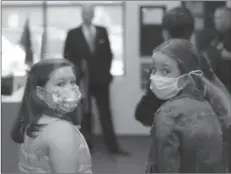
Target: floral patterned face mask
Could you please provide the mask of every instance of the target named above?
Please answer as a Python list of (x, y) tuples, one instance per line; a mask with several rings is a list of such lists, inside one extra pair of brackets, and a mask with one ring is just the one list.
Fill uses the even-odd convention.
[[(52, 109), (56, 109), (55, 110), (64, 114), (74, 111), (76, 109), (81, 98), (81, 93), (78, 86), (76, 85), (73, 89), (73, 86), (70, 90), (70, 88), (66, 88), (65, 90), (59, 91), (47, 91), (46, 89), (47, 94), (50, 94), (51, 96), (52, 101), (43, 101), (49, 106), (53, 106)], [(55, 104), (55, 108), (54, 106)]]

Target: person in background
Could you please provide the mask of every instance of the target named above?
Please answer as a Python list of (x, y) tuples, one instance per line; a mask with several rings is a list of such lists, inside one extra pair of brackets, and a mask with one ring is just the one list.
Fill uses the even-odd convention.
[(212, 42), (215, 42), (219, 40), (222, 42), (224, 49), (225, 49), (230, 52), (231, 52), (231, 9), (227, 7), (221, 7), (217, 9), (216, 10), (214, 16), (214, 22), (215, 28), (218, 32), (219, 34), (215, 40)]
[(71, 113), (75, 111), (81, 98), (81, 94), (77, 85), (76, 84), (76, 68), (72, 63), (64, 59), (46, 59), (34, 64), (28, 73), (28, 76), (24, 94), (19, 112), (11, 132), (11, 137), (13, 141), (20, 144), (19, 169), (20, 173), (92, 173), (91, 166), (92, 165), (90, 152), (84, 138), (78, 129), (78, 127), (73, 125), (72, 122)]
[(231, 9), (227, 7), (221, 7), (217, 9), (216, 10), (214, 16), (214, 22), (218, 35), (214, 38), (210, 44), (210, 45), (205, 51), (206, 55), (207, 54), (213, 68), (214, 72), (224, 84), (230, 93), (231, 91)]
[[(165, 42), (153, 51), (153, 70), (150, 77), (151, 83), (150, 88), (157, 98), (166, 101), (161, 106), (156, 113), (151, 131), (151, 143), (145, 173), (223, 173), (227, 172), (227, 164), (225, 160), (222, 127), (216, 114), (213, 108), (206, 99), (207, 90), (212, 96), (223, 91), (217, 90), (216, 86), (203, 75), (200, 64), (200, 55), (195, 47), (190, 41), (182, 39), (172, 39)], [(230, 127), (231, 122), (228, 123)], [(229, 115), (229, 121), (231, 116)], [(221, 102), (225, 103), (226, 101)]]
[[(216, 50), (214, 51), (208, 51), (207, 53), (212, 63), (214, 70), (216, 74), (224, 84), (229, 92), (230, 94), (231, 92), (231, 8), (225, 7), (220, 7), (215, 11), (214, 20), (215, 27), (218, 32), (218, 35), (213, 41), (210, 48)], [(229, 141), (228, 145), (229, 149), (228, 155), (229, 153), (229, 172), (231, 172), (231, 137), (229, 137)], [(231, 128), (230, 126), (229, 131), (231, 134)]]
[(111, 49), (107, 31), (105, 27), (94, 25), (92, 22), (94, 15), (94, 7), (88, 4), (82, 6), (82, 17), (83, 21), (82, 25), (69, 31), (68, 32), (64, 47), (64, 57), (67, 59), (72, 61), (77, 67), (81, 67), (81, 69), (88, 69), (88, 89), (84, 89), (89, 92), (88, 103), (88, 113), (83, 116), (81, 131), (85, 137), (90, 148), (92, 150), (93, 146), (92, 131), (92, 121), (91, 100), (91, 96), (95, 97), (99, 112), (100, 120), (105, 141), (107, 145), (109, 152), (114, 153), (112, 154), (128, 155), (128, 153), (122, 150), (119, 145), (117, 141), (114, 129), (111, 111), (110, 106), (110, 100), (109, 96), (110, 88), (110, 84), (112, 81), (112, 74), (111, 76), (110, 71), (113, 55)]

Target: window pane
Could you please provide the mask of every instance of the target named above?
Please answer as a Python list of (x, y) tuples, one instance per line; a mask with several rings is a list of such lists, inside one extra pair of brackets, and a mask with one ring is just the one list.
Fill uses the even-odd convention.
[[(62, 58), (63, 52), (64, 42), (66, 38), (67, 31), (72, 28), (74, 28), (80, 25), (82, 21), (81, 16), (81, 7), (75, 5), (71, 6), (65, 5), (67, 6), (51, 5), (48, 4), (48, 13), (47, 11), (48, 20), (47, 37), (48, 35), (47, 50), (47, 57)], [(114, 59), (112, 64), (111, 73), (116, 76), (120, 76), (124, 74), (123, 45), (124, 44), (123, 37), (123, 6), (121, 5), (109, 6), (97, 5), (95, 12), (95, 16), (94, 23), (107, 27), (108, 32), (111, 43), (112, 50), (114, 54)]]
[[(15, 75), (20, 74), (21, 69), (25, 63), (25, 53), (21, 47), (19, 47), (19, 43), (23, 33), (25, 25), (27, 18), (29, 21), (29, 26), (31, 34), (32, 47), (34, 55), (34, 61), (37, 61), (39, 59), (41, 42), (41, 34), (43, 30), (42, 26), (43, 22), (42, 11), (42, 5), (34, 5), (26, 6), (24, 1), (20, 2), (13, 1), (10, 3), (6, 3), (2, 4), (2, 32), (3, 52), (2, 61), (4, 65), (3, 67), (6, 71), (12, 69)], [(7, 51), (10, 49), (12, 51)]]

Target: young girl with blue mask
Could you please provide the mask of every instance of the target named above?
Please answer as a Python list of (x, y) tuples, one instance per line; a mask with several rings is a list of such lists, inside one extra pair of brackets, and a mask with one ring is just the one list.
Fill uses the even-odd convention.
[[(164, 43), (155, 50), (153, 56), (153, 71), (150, 77), (151, 81), (150, 88), (157, 97), (166, 102), (155, 112), (154, 121), (151, 131), (151, 137), (152, 139), (146, 167), (146, 173), (214, 173), (227, 172), (227, 163), (225, 154), (225, 149), (223, 141), (223, 128), (219, 116), (214, 112), (214, 108), (210, 103), (213, 97), (217, 98), (218, 94), (213, 94), (214, 91), (218, 91), (214, 85), (205, 78), (200, 67), (200, 57), (193, 45), (187, 40), (173, 39)], [(226, 120), (228, 126), (230, 126), (230, 115)]]
[(76, 83), (76, 74), (74, 65), (66, 59), (46, 59), (35, 64), (28, 73), (28, 77), (20, 110), (10, 135), (15, 142), (20, 144), (19, 169), (20, 173), (91, 173), (91, 158), (88, 147), (84, 138), (76, 126), (72, 124), (73, 117), (71, 116), (76, 115), (76, 109), (81, 98), (81, 94)]

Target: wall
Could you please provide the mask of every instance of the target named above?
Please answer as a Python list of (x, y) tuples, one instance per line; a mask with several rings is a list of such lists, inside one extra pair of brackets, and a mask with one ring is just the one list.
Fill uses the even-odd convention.
[(15, 103), (9, 102), (11, 103), (2, 103), (1, 109), (1, 122), (4, 124), (1, 124), (1, 131), (2, 129), (1, 136), (1, 142), (2, 140), (1, 149), (1, 153), (2, 157), (1, 164), (1, 173), (19, 173), (18, 170), (18, 165), (17, 167), (18, 161), (19, 149), (19, 145), (13, 142), (10, 137), (10, 132), (12, 128), (13, 123), (15, 120), (15, 118), (19, 109), (19, 103)]
[[(116, 133), (120, 135), (129, 134), (136, 134), (145, 135), (149, 133), (149, 128), (144, 127), (138, 122), (134, 118), (134, 113), (136, 105), (140, 99), (143, 93), (140, 87), (140, 70), (139, 63), (140, 65), (139, 46), (139, 5), (166, 5), (167, 9), (180, 5), (180, 1), (127, 1), (125, 7), (125, 48), (124, 52), (125, 60), (125, 77), (115, 77), (115, 78), (111, 86), (111, 103), (114, 122)], [(95, 134), (101, 134), (101, 128), (96, 114), (95, 123)]]
[(231, 1), (229, 0), (225, 1), (227, 2), (227, 7), (231, 8)]

